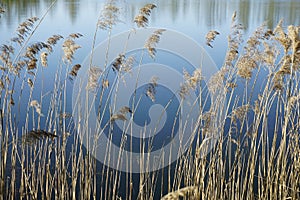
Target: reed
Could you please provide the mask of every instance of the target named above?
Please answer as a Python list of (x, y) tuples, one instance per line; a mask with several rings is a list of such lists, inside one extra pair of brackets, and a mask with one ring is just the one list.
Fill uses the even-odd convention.
[[(267, 29), (265, 25), (259, 26), (249, 39), (243, 42), (243, 25), (239, 23), (238, 17), (235, 12), (232, 17), (231, 32), (228, 38), (228, 48), (224, 63), (206, 85), (200, 84), (203, 79), (201, 68), (197, 69), (191, 74), (183, 70), (183, 81), (178, 91), (181, 101), (185, 101), (190, 92), (207, 90), (212, 94), (226, 95), (227, 103), (220, 98), (210, 99), (212, 106), (207, 112), (201, 107), (199, 117), (195, 120), (199, 126), (191, 131), (195, 136), (195, 141), (179, 159), (170, 166), (158, 171), (136, 174), (123, 172), (103, 166), (99, 166), (92, 152), (87, 152), (81, 143), (79, 132), (86, 138), (91, 134), (87, 120), (91, 107), (87, 106), (84, 113), (79, 113), (80, 124), (74, 124), (72, 115), (67, 105), (70, 101), (67, 84), (72, 84), (81, 68), (80, 64), (73, 63), (80, 46), (77, 41), (84, 36), (79, 33), (73, 33), (65, 37), (56, 34), (50, 37), (46, 41), (29, 44), (30, 39), (44, 18), (31, 17), (18, 25), (16, 37), (12, 38), (10, 44), (2, 44), (0, 48), (0, 141), (1, 154), (0, 161), (0, 199), (153, 199), (157, 198), (166, 199), (300, 199), (300, 138), (299, 131), (300, 97), (299, 92), (300, 45), (299, 26), (290, 25), (286, 27), (281, 20), (274, 30)], [(116, 58), (112, 65), (105, 64), (102, 69), (93, 65), (91, 58), (87, 84), (84, 88), (88, 95), (93, 95), (93, 106), (96, 100), (96, 93), (100, 94), (100, 104), (104, 101), (103, 94), (111, 84), (107, 78), (106, 69), (110, 67), (121, 79), (127, 73), (131, 73), (133, 64), (140, 62), (142, 58), (127, 57), (120, 51), (120, 56)], [(98, 31), (107, 31), (110, 38), (111, 31), (118, 22), (119, 9), (115, 1), (110, 1), (101, 13), (95, 31), (94, 42), (98, 36)], [(134, 116), (136, 107), (140, 102), (141, 97), (135, 96), (134, 107), (123, 106), (119, 111), (114, 106), (104, 102), (110, 111), (110, 119), (104, 127), (109, 127), (118, 120), (122, 122), (126, 130), (132, 130), (128, 121)], [(53, 51), (58, 51), (57, 46), (61, 47), (62, 56), (58, 61), (52, 91), (45, 91), (43, 87), (49, 65), (48, 61)], [(155, 4), (145, 4), (133, 20), (139, 28), (147, 28)], [(157, 29), (145, 43), (144, 49), (153, 59), (156, 55), (156, 46), (165, 29)], [(140, 148), (142, 156), (138, 163), (141, 169), (147, 169), (153, 165), (146, 156), (146, 152), (150, 152), (153, 140), (146, 143), (141, 141)], [(155, 103), (157, 95), (156, 88), (160, 80), (156, 77), (152, 77), (144, 94)], [(121, 136), (120, 150), (118, 154), (118, 165), (120, 167), (125, 143), (133, 141), (124, 132)], [(206, 36), (207, 45), (213, 48), (212, 43), (219, 32), (212, 30)], [(219, 138), (214, 148), (210, 152), (207, 143), (213, 139), (213, 132), (218, 132)], [(110, 162), (112, 147), (107, 143), (105, 161)], [(131, 160), (137, 158), (128, 158), (129, 162), (125, 163), (129, 170), (133, 168)], [(113, 138), (113, 128), (109, 128), (108, 138)], [(104, 114), (99, 112), (99, 122), (104, 121)], [(6, 11), (0, 6), (0, 18)], [(89, 146), (96, 148), (97, 142)], [(99, 84), (99, 77), (105, 80)], [(146, 129), (139, 134), (144, 136)], [(92, 47), (92, 57), (94, 48), (95, 42)], [(185, 120), (178, 123), (186, 124)], [(262, 85), (260, 79), (265, 79)], [(116, 85), (123, 83), (119, 81)]]

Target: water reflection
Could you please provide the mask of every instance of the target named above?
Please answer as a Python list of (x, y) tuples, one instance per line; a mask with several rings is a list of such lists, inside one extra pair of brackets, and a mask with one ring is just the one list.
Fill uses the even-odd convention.
[[(231, 1), (221, 0), (188, 0), (184, 1), (176, 0), (171, 0), (167, 1), (154, 1), (158, 6), (159, 12), (154, 13), (153, 20), (162, 20), (165, 18), (169, 18), (174, 22), (180, 19), (190, 20), (191, 16), (200, 25), (205, 25), (210, 28), (219, 26), (230, 21), (231, 14), (235, 11), (237, 11), (241, 21), (247, 29), (250, 26), (260, 24), (265, 21), (266, 21), (269, 28), (273, 28), (282, 17), (287, 24), (299, 24), (300, 17), (296, 14), (300, 12), (300, 5), (299, 1), (295, 0), (286, 1), (270, 0), (257, 1), (253, 0), (235, 0)], [(34, 14), (40, 14), (42, 8), (45, 8), (51, 4), (52, 0), (4, 0), (2, 3), (7, 11), (1, 20), (0, 23), (4, 21), (9, 24), (16, 20), (20, 21), (23, 16), (28, 16)], [(73, 23), (76, 23), (80, 7), (92, 0), (87, 1), (79, 0), (63, 0), (58, 3), (64, 3), (66, 10)], [(127, 18), (132, 19), (134, 15), (138, 12), (138, 8), (150, 1), (123, 0), (123, 4), (127, 6), (124, 9)], [(103, 3), (106, 1), (101, 1), (99, 2)]]
[(80, 1), (76, 0), (66, 0), (65, 3), (70, 17), (72, 22), (74, 23), (76, 21), (78, 10), (79, 12), (80, 5)]
[[(12, 0), (3, 0), (1, 3), (5, 10), (5, 12), (2, 17), (3, 17), (0, 22), (1, 24), (4, 20), (8, 24), (10, 24), (17, 20), (21, 20), (22, 16), (29, 15), (33, 13), (39, 13), (40, 8), (42, 1), (40, 0), (28, 0), (24, 1)], [(51, 0), (44, 0), (44, 2), (51, 2)]]

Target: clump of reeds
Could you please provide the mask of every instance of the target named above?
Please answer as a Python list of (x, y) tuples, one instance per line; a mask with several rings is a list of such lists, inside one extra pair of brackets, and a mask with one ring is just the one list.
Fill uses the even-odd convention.
[[(225, 130), (224, 122), (218, 121), (218, 116), (213, 109), (202, 114), (201, 135), (213, 132), (217, 124), (220, 137), (218, 142), (211, 152), (207, 152), (206, 142), (214, 138), (209, 137), (198, 141), (195, 156), (189, 153), (186, 157), (191, 158), (192, 162), (183, 158), (182, 165), (179, 161), (176, 173), (181, 172), (183, 184), (177, 184), (163, 199), (177, 199), (181, 197), (189, 199), (204, 199), (221, 198), (230, 199), (234, 198), (243, 199), (264, 198), (268, 199), (281, 198), (296, 199), (300, 197), (299, 178), (299, 170), (295, 165), (299, 166), (299, 138), (295, 144), (294, 138), (298, 138), (298, 120), (294, 121), (299, 114), (299, 90), (298, 86), (299, 64), (299, 27), (289, 26), (285, 31), (281, 20), (273, 32), (262, 25), (251, 35), (244, 46), (244, 50), (240, 52), (243, 26), (238, 23), (236, 14), (233, 14), (232, 32), (229, 37), (229, 45), (224, 65), (208, 82), (208, 90), (213, 94), (222, 91), (226, 85), (229, 104), (223, 105), (226, 111), (225, 116), (229, 120)], [(267, 69), (268, 75), (262, 86), (257, 84), (262, 82), (256, 79), (261, 72), (261, 68)], [(183, 188), (192, 188), (192, 192), (188, 194), (179, 191)], [(184, 84), (181, 91), (186, 94), (188, 90), (188, 84)], [(247, 82), (240, 82), (238, 77), (245, 78)], [(242, 92), (236, 93), (234, 88), (241, 88)], [(187, 80), (191, 77), (188, 73), (184, 73)], [(253, 94), (256, 89), (258, 94)], [(269, 123), (273, 120), (277, 123)], [(215, 104), (212, 108), (220, 105)], [(211, 103), (222, 103), (217, 101)], [(206, 152), (207, 157), (203, 157)]]
[[(228, 38), (228, 49), (224, 65), (209, 81), (206, 86), (199, 83), (203, 80), (201, 69), (197, 69), (191, 74), (183, 70), (183, 82), (178, 90), (183, 102), (190, 91), (197, 89), (201, 91), (208, 89), (212, 95), (210, 109), (205, 111), (201, 101), (198, 119), (188, 119), (199, 122), (195, 129), (195, 143), (171, 166), (158, 172), (142, 173), (136, 176), (130, 173), (123, 172), (103, 166), (100, 173), (96, 160), (90, 152), (84, 153), (78, 133), (84, 132), (87, 136), (91, 132), (85, 124), (86, 118), (78, 114), (79, 124), (68, 124), (72, 115), (67, 110), (67, 94), (66, 80), (68, 76), (74, 79), (81, 68), (80, 64), (70, 65), (79, 46), (74, 42), (82, 34), (70, 34), (63, 43), (64, 56), (62, 60), (67, 62), (60, 63), (54, 82), (54, 88), (52, 92), (34, 91), (41, 94), (39, 101), (33, 93), (39, 68), (48, 66), (48, 57), (62, 36), (54, 35), (44, 42), (36, 42), (27, 46), (36, 18), (31, 18), (20, 24), (17, 30), (17, 37), (12, 39), (12, 45), (8, 44), (1, 45), (0, 62), (1, 77), (0, 126), (1, 151), (0, 164), (0, 193), (4, 198), (11, 199), (21, 198), (26, 199), (88, 199), (97, 197), (111, 199), (153, 199), (156, 194), (158, 198), (168, 199), (300, 199), (300, 167), (299, 112), (300, 108), (299, 73), (300, 53), (299, 26), (290, 25), (285, 29), (282, 20), (272, 32), (263, 25), (257, 29), (244, 45), (242, 42), (243, 26), (239, 23), (235, 12), (232, 18), (231, 34)], [(111, 29), (118, 19), (119, 10), (111, 0), (96, 25), (103, 29)], [(112, 63), (111, 67), (119, 76), (130, 72), (135, 59), (132, 55), (127, 58), (121, 53)], [(100, 68), (90, 66), (86, 89), (94, 92), (99, 86), (99, 79), (103, 73)], [(125, 106), (110, 115), (109, 123), (128, 120), (128, 116), (134, 116), (134, 108)], [(148, 18), (155, 4), (146, 4), (135, 19), (138, 27), (147, 27)], [(145, 46), (151, 57), (155, 57), (155, 49), (162, 33), (163, 29), (151, 35)], [(146, 88), (145, 94), (154, 102), (157, 97), (158, 78), (153, 77)], [(20, 95), (18, 101), (13, 95), (18, 88), (14, 82), (19, 81), (30, 86), (29, 97)], [(261, 84), (257, 79), (262, 68), (267, 70), (266, 80)], [(24, 124), (20, 124), (23, 112), (21, 102), (28, 102), (28, 108), (23, 110), (26, 116)], [(141, 152), (146, 152), (145, 147), (152, 148), (151, 143), (146, 144), (141, 141), (140, 148)], [(221, 101), (216, 94), (226, 91), (227, 101)], [(153, 164), (140, 159), (139, 164), (142, 169)], [(109, 88), (109, 81), (103, 77), (101, 86), (105, 89)], [(207, 36), (210, 46), (215, 35), (211, 34)], [(134, 158), (130, 158), (126, 164), (130, 169)], [(51, 95), (49, 107), (43, 100)], [(106, 153), (110, 155), (112, 147), (107, 144)], [(73, 66), (62, 74), (64, 65)], [(118, 191), (124, 186), (126, 195)], [(20, 46), (24, 51), (17, 52), (16, 46)], [(126, 143), (131, 141), (121, 140), (121, 147)], [(217, 140), (216, 144), (211, 146), (209, 141)], [(23, 133), (20, 139), (18, 133), (21, 128)], [(122, 147), (118, 156), (124, 156)], [(20, 105), (15, 109), (11, 109), (11, 105)], [(127, 133), (123, 132), (122, 138), (126, 138)], [(109, 130), (110, 140), (113, 132)], [(20, 140), (25, 145), (18, 145)], [(22, 84), (20, 93), (24, 92)], [(188, 122), (179, 121), (182, 125)], [(113, 102), (109, 109), (114, 108)], [(71, 148), (66, 146), (71, 142)], [(34, 113), (39, 114), (36, 119)]]

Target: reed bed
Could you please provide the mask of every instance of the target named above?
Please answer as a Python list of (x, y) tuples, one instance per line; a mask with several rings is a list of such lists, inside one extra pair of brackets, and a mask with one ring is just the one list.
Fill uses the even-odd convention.
[[(231, 32), (228, 38), (228, 48), (224, 64), (205, 86), (199, 84), (203, 78), (199, 68), (192, 74), (183, 71), (184, 81), (178, 91), (182, 101), (197, 88), (205, 87), (211, 94), (218, 93), (225, 95), (228, 103), (215, 99), (209, 111), (201, 110), (198, 119), (199, 127), (195, 131), (195, 140), (186, 153), (170, 166), (158, 171), (135, 174), (122, 172), (99, 164), (92, 154), (82, 146), (78, 132), (85, 132), (86, 137), (90, 134), (86, 123), (74, 124), (72, 113), (67, 107), (71, 101), (67, 88), (77, 76), (82, 66), (73, 61), (81, 47), (78, 43), (83, 36), (79, 33), (72, 33), (68, 36), (54, 35), (42, 42), (28, 43), (43, 19), (32, 17), (19, 24), (16, 35), (9, 44), (2, 44), (0, 48), (0, 68), (1, 72), (0, 87), (1, 92), (0, 103), (1, 152), (0, 163), (0, 199), (164, 199), (300, 199), (300, 141), (299, 126), (300, 98), (299, 83), (300, 47), (299, 26), (292, 25), (286, 26), (281, 20), (274, 30), (267, 29), (265, 25), (260, 26), (245, 42), (243, 38), (243, 25), (239, 23), (238, 18), (235, 12), (232, 17)], [(91, 64), (88, 83), (85, 89), (89, 92), (103, 94), (110, 84), (107, 78), (102, 83), (98, 83), (99, 77), (106, 77), (105, 69), (109, 67), (121, 77), (125, 73), (129, 73), (134, 60), (126, 57), (121, 53), (111, 67), (107, 64), (101, 69)], [(100, 31), (107, 31), (110, 37), (111, 31), (118, 21), (119, 9), (115, 1), (110, 1), (101, 13), (96, 28), (94, 41)], [(59, 45), (63, 54), (62, 58), (57, 61), (57, 68), (53, 82), (53, 88), (51, 92), (44, 90), (43, 85), (49, 81), (46, 76), (48, 65), (48, 59), (53, 59), (51, 53), (58, 50)], [(146, 4), (139, 12), (133, 20), (138, 28), (146, 28), (150, 22), (151, 12), (158, 8), (153, 4)], [(145, 44), (145, 52), (154, 58), (156, 54), (156, 46), (165, 29), (158, 29)], [(120, 111), (112, 110), (108, 125), (118, 120), (127, 121), (129, 116), (134, 114), (134, 108), (124, 107)], [(158, 78), (154, 77), (149, 82), (147, 94), (151, 101), (155, 101)], [(210, 139), (205, 136), (218, 129), (219, 137), (213, 149), (209, 152), (205, 142)], [(207, 45), (213, 48), (213, 41), (220, 33), (212, 29), (206, 36)], [(140, 161), (141, 168), (151, 164), (145, 158)], [(215, 107), (221, 108), (225, 119), (220, 118)], [(90, 108), (86, 108), (86, 112), (81, 117), (83, 122)], [(146, 152), (145, 145), (141, 145), (140, 152)], [(0, 16), (5, 14), (5, 10), (0, 7)], [(106, 152), (110, 153), (112, 147), (106, 146)], [(104, 119), (99, 112), (99, 121)], [(121, 141), (126, 142), (125, 133)]]

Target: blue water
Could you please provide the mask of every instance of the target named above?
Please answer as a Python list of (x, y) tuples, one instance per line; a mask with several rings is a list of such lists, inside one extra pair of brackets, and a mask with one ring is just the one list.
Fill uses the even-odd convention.
[[(149, 26), (172, 29), (190, 37), (204, 47), (219, 69), (222, 66), (226, 52), (227, 42), (227, 36), (230, 32), (230, 22), (232, 13), (236, 10), (239, 21), (245, 26), (245, 40), (260, 25), (265, 22), (268, 28), (274, 28), (279, 20), (283, 18), (285, 25), (291, 24), (300, 25), (300, 1), (258, 1), (254, 0), (244, 1), (209, 0), (201, 1), (192, 0), (186, 1), (157, 1), (150, 1), (157, 5), (150, 18)], [(79, 32), (85, 36), (76, 40), (81, 46), (74, 59), (73, 64), (82, 63), (89, 54), (91, 50), (93, 37), (100, 12), (103, 8), (105, 1), (89, 0), (81, 0), (67, 1), (59, 0), (45, 17), (31, 38), (30, 43), (37, 41), (44, 41), (53, 34), (59, 34), (65, 37), (70, 33)], [(45, 0), (41, 0), (33, 3), (15, 1), (1, 2), (7, 11), (0, 17), (0, 44), (7, 43), (15, 34), (15, 30), (20, 22), (31, 16), (41, 17), (51, 3)], [(156, 89), (157, 98), (155, 104), (145, 94), (148, 84), (140, 86), (135, 92), (136, 96), (141, 97), (142, 106), (137, 106), (136, 117), (132, 121), (141, 126), (152, 122), (148, 112), (154, 104), (166, 105), (174, 94), (165, 85), (158, 85)], [(47, 68), (38, 70), (37, 82), (33, 95), (33, 99), (40, 99), (41, 89), (44, 94), (53, 90), (55, 75), (60, 64), (62, 64), (61, 41), (48, 59), (50, 64)], [(154, 137), (150, 137), (144, 140), (146, 145), (153, 143), (152, 152), (171, 142), (173, 135), (169, 130), (173, 128), (178, 129), (178, 123), (174, 125), (175, 113), (179, 106), (180, 99), (174, 99), (166, 111), (167, 115), (167, 122), (160, 132)], [(113, 28), (112, 35), (134, 28), (133, 18), (138, 13), (138, 9), (149, 1), (125, 0), (117, 4), (121, 7), (120, 14), (120, 22)], [(176, 57), (169, 52), (158, 51), (155, 61), (146, 56), (142, 63), (153, 62), (171, 66), (180, 74), (184, 68), (191, 74), (194, 69), (189, 61)], [(26, 112), (19, 112), (27, 109), (30, 88), (25, 84), (20, 101), (19, 99), (19, 91), (15, 91), (15, 101), (20, 103), (20, 108), (15, 106), (15, 112), (20, 114), (16, 116), (20, 133), (25, 121)], [(108, 129), (113, 129), (112, 141), (116, 146), (120, 146), (122, 135), (122, 130), (115, 122), (112, 127), (108, 126), (105, 132), (108, 138)], [(221, 33), (216, 39), (212, 48), (205, 45), (205, 34), (212, 29)], [(132, 137), (133, 147), (125, 146), (125, 150), (140, 152), (141, 140), (136, 137)], [(96, 39), (96, 45), (108, 38), (108, 32), (100, 30)], [(101, 110), (105, 118), (101, 123), (102, 128), (107, 124), (111, 113), (107, 110)], [(73, 81), (67, 80), (67, 96), (72, 97)], [(116, 77), (116, 73), (111, 70), (108, 72), (108, 79), (111, 83)], [(72, 102), (67, 102), (66, 112), (72, 113)], [(127, 106), (135, 106), (133, 92)], [(36, 126), (30, 116), (28, 130)], [(51, 99), (43, 98), (43, 105), (49, 105)], [(41, 124), (47, 126), (47, 118), (41, 118)], [(16, 88), (21, 88), (22, 79), (16, 82)], [(125, 184), (121, 184), (120, 191), (125, 191)], [(47, 114), (47, 106), (43, 106), (43, 113)], [(270, 127), (274, 127), (272, 117), (270, 117)], [(138, 188), (134, 187), (134, 196), (137, 196)], [(95, 109), (102, 108), (99, 104), (95, 104)], [(104, 93), (104, 98), (109, 98), (108, 93)], [(99, 163), (99, 171), (104, 167)], [(236, 93), (243, 90), (243, 88), (238, 88)], [(138, 180), (138, 174), (133, 180)], [(148, 151), (148, 146), (143, 148)], [(72, 144), (68, 144), (70, 149)], [(75, 128), (71, 125), (70, 129)], [(141, 53), (137, 51), (132, 53)]]

